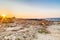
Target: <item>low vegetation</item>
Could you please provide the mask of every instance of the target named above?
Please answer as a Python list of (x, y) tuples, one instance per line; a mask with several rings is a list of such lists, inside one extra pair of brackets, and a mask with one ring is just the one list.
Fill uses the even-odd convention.
[(45, 33), (45, 34), (49, 33), (47, 30), (43, 29), (39, 29), (38, 32), (41, 33)]

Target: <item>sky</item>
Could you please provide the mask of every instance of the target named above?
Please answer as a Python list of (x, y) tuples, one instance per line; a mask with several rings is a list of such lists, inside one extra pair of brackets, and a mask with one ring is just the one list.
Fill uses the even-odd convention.
[(0, 0), (0, 15), (5, 14), (9, 16), (14, 16), (18, 18), (52, 18), (55, 17), (53, 18), (60, 17), (60, 0)]

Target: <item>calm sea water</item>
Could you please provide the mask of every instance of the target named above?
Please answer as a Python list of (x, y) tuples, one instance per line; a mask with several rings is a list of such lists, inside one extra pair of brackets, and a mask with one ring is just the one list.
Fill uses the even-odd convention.
[(60, 21), (60, 18), (46, 18), (46, 20), (53, 21)]

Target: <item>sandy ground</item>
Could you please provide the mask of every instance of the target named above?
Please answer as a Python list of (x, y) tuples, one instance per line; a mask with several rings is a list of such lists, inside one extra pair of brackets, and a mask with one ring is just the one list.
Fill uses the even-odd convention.
[(36, 40), (60, 40), (60, 25), (50, 25), (52, 26), (48, 26), (47, 30), (51, 32), (51, 34), (43, 34), (37, 33), (37, 39), (33, 39)]
[[(30, 40), (29, 38), (30, 38), (30, 36), (36, 33), (35, 37), (36, 36), (36, 38), (33, 39), (33, 37), (31, 38), (31, 40), (60, 40), (60, 25), (51, 25), (51, 26), (47, 26), (47, 29), (46, 30), (48, 30), (50, 32), (49, 34), (39, 33), (38, 32), (35, 32), (35, 29), (34, 28), (35, 26), (32, 26), (30, 25), (30, 27), (29, 28), (24, 28), (24, 30), (23, 29), (22, 30), (20, 30), (22, 26), (21, 27), (11, 27), (10, 28), (9, 27), (6, 29), (5, 33), (3, 32), (4, 35), (10, 35), (11, 34), (12, 36), (9, 36), (9, 39), (10, 37), (12, 38), (12, 40), (15, 40), (15, 38), (14, 39), (12, 37), (18, 37), (19, 36), (19, 38), (21, 38), (21, 36), (20, 35), (21, 33), (24, 33), (24, 35), (27, 35), (27, 39), (26, 40), (28, 39), (28, 40)], [(4, 37), (1, 37), (2, 38), (2, 40), (5, 40), (5, 39), (3, 39)], [(41, 26), (36, 26), (36, 27), (41, 27)], [(22, 40), (25, 40), (25, 39), (22, 38)], [(12, 31), (12, 30), (15, 30), (15, 31)], [(28, 30), (28, 31), (25, 31), (25, 30)], [(5, 36), (5, 37), (8, 37), (8, 36)], [(29, 34), (28, 36), (27, 34)], [(3, 36), (3, 35), (0, 35)], [(20, 31), (22, 31), (20, 32)], [(28, 31), (30, 31), (28, 32)], [(10, 32), (10, 33), (9, 33)], [(25, 32), (25, 33), (24, 32)]]

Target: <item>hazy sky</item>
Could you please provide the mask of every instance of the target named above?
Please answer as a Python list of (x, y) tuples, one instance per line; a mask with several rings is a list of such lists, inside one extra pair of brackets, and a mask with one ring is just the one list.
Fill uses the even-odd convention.
[(9, 0), (0, 0), (0, 14), (7, 14), (9, 16), (14, 16), (22, 18), (45, 18), (56, 17), (60, 17), (60, 1), (58, 0), (13, 0), (15, 1)]

